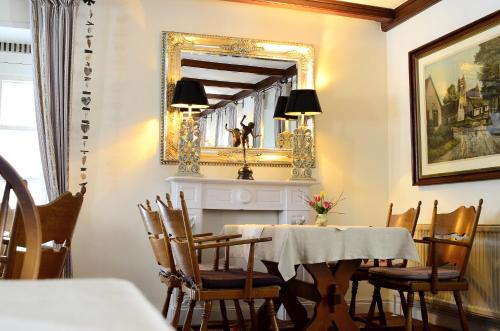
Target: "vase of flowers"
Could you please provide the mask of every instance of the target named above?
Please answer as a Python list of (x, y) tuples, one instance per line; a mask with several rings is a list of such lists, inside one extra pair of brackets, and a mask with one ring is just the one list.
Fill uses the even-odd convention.
[(334, 207), (338, 205), (338, 203), (344, 199), (341, 194), (337, 199), (333, 200), (326, 198), (326, 194), (323, 191), (319, 194), (313, 195), (313, 199), (307, 198), (306, 201), (310, 207), (314, 209), (317, 215), (316, 216), (315, 225), (320, 226), (326, 226), (328, 223), (328, 213), (331, 212)]

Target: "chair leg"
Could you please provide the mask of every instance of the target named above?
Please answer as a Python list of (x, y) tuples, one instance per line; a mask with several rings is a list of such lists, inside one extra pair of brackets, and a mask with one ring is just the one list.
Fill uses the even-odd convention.
[(385, 315), (382, 298), (380, 290), (380, 287), (379, 290), (377, 294), (376, 300), (378, 312), (378, 318), (381, 326), (386, 326), (387, 324), (386, 320)]
[(375, 286), (373, 293), (372, 301), (371, 302), (366, 320), (366, 323), (365, 330), (368, 330), (370, 327), (371, 326), (374, 315), (377, 298), (377, 296), (380, 295), (376, 293), (380, 293), (380, 287)]
[(406, 299), (403, 291), (400, 290), (398, 291), (400, 296), (401, 306), (404, 316), (406, 316), (407, 306)]
[(267, 307), (267, 310), (268, 314), (271, 324), (272, 331), (279, 331), (276, 315), (275, 308), (274, 310), (274, 305), (272, 300), (268, 298), (268, 299), (265, 300), (265, 303)]
[(179, 323), (180, 315), (182, 304), (184, 297), (184, 293), (181, 288), (177, 288), (178, 293), (177, 294), (175, 309), (173, 318), (171, 323), (174, 327), (175, 328), (177, 327)]
[(185, 317), (184, 325), (183, 326), (182, 331), (191, 331), (191, 327), (193, 311), (196, 303), (196, 300), (190, 300), (189, 304), (189, 308), (187, 313)]
[(351, 299), (349, 309), (349, 315), (352, 317), (350, 318), (354, 318), (355, 314), (356, 306), (356, 299), (358, 287), (359, 282), (357, 280), (353, 280), (352, 282), (351, 295)]
[(169, 285), (167, 289), (167, 295), (165, 301), (163, 305), (162, 311), (162, 315), (165, 319), (166, 318), (168, 313), (171, 297), (173, 290), (174, 287), (170, 285)]
[(257, 322), (257, 316), (256, 314), (254, 300), (252, 299), (247, 301), (249, 307), (251, 320), (251, 330), (254, 331), (258, 331)]
[(463, 308), (461, 296), (460, 291), (453, 291), (454, 296), (457, 306), (460, 320), (462, 329), (462, 331), (467, 331), (469, 330), (465, 314)]
[(235, 299), (236, 300), (233, 300), (237, 316), (238, 324), (240, 330), (242, 331), (246, 331), (245, 322), (239, 301)]
[(428, 315), (426, 305), (425, 296), (425, 292), (421, 291), (419, 291), (419, 295), (421, 310), (423, 326), (423, 331), (429, 331)]
[(202, 319), (201, 324), (200, 331), (206, 331), (208, 328), (208, 324), (212, 307), (212, 301), (208, 300), (209, 301), (205, 301), (204, 306), (204, 311), (202, 315)]
[(226, 307), (225, 302), (224, 300), (219, 300), (219, 302), (220, 310), (223, 322), (223, 330), (226, 331), (230, 331), (229, 321), (228, 320)]
[(406, 321), (405, 326), (406, 326), (405, 330), (408, 331), (412, 331), (413, 323), (412, 316), (412, 312), (414, 301), (414, 292), (409, 292), (407, 296), (407, 302)]

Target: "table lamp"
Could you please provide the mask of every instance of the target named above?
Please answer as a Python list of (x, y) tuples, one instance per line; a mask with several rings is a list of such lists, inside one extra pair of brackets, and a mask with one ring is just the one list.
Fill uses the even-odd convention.
[(311, 130), (306, 127), (304, 120), (305, 116), (314, 116), (322, 113), (321, 107), (315, 90), (311, 89), (299, 89), (297, 90), (292, 90), (288, 99), (285, 111), (285, 115), (290, 116), (300, 116), (300, 125), (293, 131), (292, 146), (292, 180), (313, 180), (312, 175), (312, 168), (314, 164), (314, 144)]
[(279, 96), (277, 102), (273, 118), (279, 121), (285, 121), (284, 125), (285, 129), (284, 131), (279, 133), (277, 141), (278, 141), (278, 148), (282, 148), (289, 149), (291, 148), (292, 140), (292, 133), (288, 129), (288, 121), (292, 120), (296, 120), (299, 118), (296, 116), (289, 116), (285, 114), (286, 105), (288, 100), (288, 96)]
[(178, 107), (182, 113), (187, 112), (188, 116), (184, 118), (181, 124), (179, 135), (178, 154), (179, 162), (177, 176), (201, 176), (199, 164), (200, 154), (200, 145), (201, 139), (200, 134), (199, 123), (193, 119), (192, 112), (201, 112), (201, 110), (209, 107), (206, 93), (203, 85), (197, 80), (183, 78), (176, 83), (172, 104), (172, 107)]

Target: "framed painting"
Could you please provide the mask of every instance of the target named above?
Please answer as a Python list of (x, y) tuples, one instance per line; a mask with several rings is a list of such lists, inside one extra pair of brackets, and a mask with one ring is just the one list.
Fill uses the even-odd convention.
[(426, 185), (500, 178), (500, 14), (500, 10), (491, 14), (460, 29), (452, 32), (409, 53), (411, 100), (413, 185)]

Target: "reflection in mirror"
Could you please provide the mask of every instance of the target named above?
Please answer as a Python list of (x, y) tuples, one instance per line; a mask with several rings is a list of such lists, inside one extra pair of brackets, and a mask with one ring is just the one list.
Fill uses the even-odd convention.
[(297, 126), (297, 120), (273, 120), (276, 105), (279, 97), (288, 95), (292, 89), (297, 88), (297, 64), (293, 61), (264, 59), (239, 56), (219, 55), (188, 51), (181, 51), (181, 77), (199, 80), (204, 85), (209, 101), (210, 107), (199, 114), (194, 114), (200, 125), (201, 147), (240, 147), (245, 139), (245, 133), (249, 133), (247, 144), (248, 148), (283, 149), (290, 149), (290, 137), (287, 133), (292, 132)]

